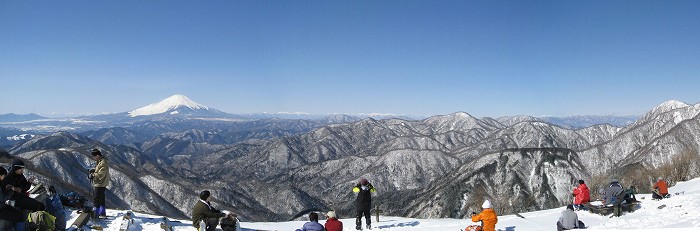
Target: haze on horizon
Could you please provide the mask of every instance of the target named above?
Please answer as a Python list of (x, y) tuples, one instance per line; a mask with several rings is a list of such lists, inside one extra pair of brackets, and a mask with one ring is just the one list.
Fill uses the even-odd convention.
[(204, 105), (230, 113), (299, 112), (314, 114), (345, 113), (384, 113), (408, 115), (437, 115), (463, 111), (478, 117), (496, 117), (510, 115), (555, 116), (578, 115), (639, 115), (668, 100), (674, 99), (690, 104), (700, 101), (696, 93), (700, 83), (700, 15), (696, 14), (700, 1), (650, 2), (629, 1), (545, 2), (479, 1), (355, 1), (351, 2), (283, 1), (246, 1), (198, 2), (154, 1), (76, 2), (33, 1), (2, 1), (0, 5), (0, 75), (3, 98), (0, 113), (35, 113), (47, 116), (127, 112), (180, 93)]

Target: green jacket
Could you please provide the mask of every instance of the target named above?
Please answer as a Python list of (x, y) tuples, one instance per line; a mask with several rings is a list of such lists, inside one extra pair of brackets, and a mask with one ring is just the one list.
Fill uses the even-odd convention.
[(104, 157), (102, 157), (102, 159), (98, 161), (94, 172), (93, 175), (92, 183), (94, 187), (107, 187), (109, 184), (110, 178), (109, 173), (108, 160)]
[(193, 225), (195, 228), (199, 228), (199, 222), (208, 218), (218, 218), (226, 216), (226, 215), (218, 210), (213, 208), (214, 207), (207, 206), (202, 200), (198, 200), (200, 201), (197, 201), (193, 209), (192, 213), (192, 217)]

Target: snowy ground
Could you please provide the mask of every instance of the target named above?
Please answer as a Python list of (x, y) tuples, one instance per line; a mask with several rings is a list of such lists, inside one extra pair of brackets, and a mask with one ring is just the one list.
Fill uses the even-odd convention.
[[(637, 199), (642, 201), (641, 208), (632, 213), (626, 213), (619, 217), (611, 217), (594, 214), (584, 211), (578, 211), (579, 218), (589, 226), (588, 230), (602, 231), (623, 230), (695, 231), (700, 230), (700, 178), (678, 184), (669, 190), (671, 194), (679, 193), (670, 198), (659, 201), (651, 200), (650, 194), (637, 194)], [(382, 216), (379, 222), (372, 222), (373, 231), (412, 231), (416, 230), (435, 231), (456, 231), (464, 228), (472, 222), (465, 219), (418, 219)], [(553, 209), (520, 214), (526, 218), (521, 218), (514, 215), (499, 216), (499, 221), (496, 227), (498, 231), (527, 231), (556, 230), (556, 221), (565, 207)], [(243, 231), (262, 230), (295, 230), (301, 228), (303, 221), (278, 222), (243, 222), (240, 223)], [(135, 213), (134, 223), (130, 231), (153, 230), (160, 230), (161, 217), (152, 215)], [(110, 210), (107, 215), (111, 218), (98, 222), (104, 229), (118, 231), (125, 211)], [(186, 230), (194, 231), (190, 221), (170, 219), (175, 231)], [(354, 230), (354, 219), (341, 219), (344, 225), (344, 230)], [(69, 225), (78, 217), (75, 212), (70, 215)], [(346, 216), (339, 214), (341, 218)], [(659, 209), (663, 205), (667, 206)]]

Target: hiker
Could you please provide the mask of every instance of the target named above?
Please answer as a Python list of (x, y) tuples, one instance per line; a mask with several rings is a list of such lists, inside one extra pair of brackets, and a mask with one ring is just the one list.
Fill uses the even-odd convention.
[(653, 186), (653, 190), (652, 199), (660, 200), (667, 196), (668, 194), (668, 186), (666, 182), (664, 181), (662, 177), (658, 177), (657, 181)]
[(610, 186), (605, 189), (605, 205), (609, 206), (611, 205), (613, 206), (614, 216), (621, 216), (621, 211), (620, 206), (624, 200), (625, 196), (624, 190), (620, 183), (616, 179), (612, 179), (610, 185)]
[(200, 222), (204, 222), (206, 231), (214, 231), (219, 222), (219, 218), (227, 216), (219, 210), (213, 208), (210, 201), (212, 198), (210, 191), (205, 190), (200, 193), (200, 200), (196, 202), (192, 212), (192, 216), (193, 226), (199, 230), (200, 230)]
[(357, 196), (356, 201), (356, 229), (361, 231), (361, 219), (364, 214), (367, 229), (371, 229), (371, 216), (370, 212), (371, 206), (371, 193), (375, 193), (376, 190), (371, 183), (369, 183), (367, 179), (361, 178), (359, 182), (352, 190)]
[(30, 211), (41, 211), (45, 210), (44, 204), (34, 199), (29, 197), (27, 191), (30, 189), (31, 185), (35, 178), (26, 179), (24, 175), (25, 163), (19, 159), (14, 159), (12, 162), (12, 166), (6, 177), (2, 181), (2, 187), (7, 191), (12, 191), (12, 196), (9, 198), (15, 202), (15, 207), (20, 208), (19, 212), (23, 219), (21, 222), (15, 222), (15, 230), (24, 230), (27, 217)]
[(496, 212), (492, 209), (492, 205), (490, 201), (489, 200), (485, 200), (482, 205), (482, 211), (478, 214), (475, 212), (472, 213), (471, 221), (476, 222), (482, 221), (482, 230), (485, 231), (495, 231), (495, 226), (498, 221)]
[(337, 219), (335, 211), (330, 211), (325, 215), (327, 216), (327, 220), (325, 223), (325, 230), (328, 231), (341, 231), (343, 230), (343, 226), (342, 222)]
[(569, 204), (566, 208), (562, 213), (556, 225), (557, 225), (557, 231), (568, 230), (574, 229), (585, 228), (585, 224), (582, 221), (578, 220), (578, 216), (574, 210), (574, 205)]
[(106, 209), (105, 196), (106, 188), (109, 184), (110, 178), (109, 172), (108, 159), (104, 157), (99, 149), (96, 148), (91, 151), (93, 158), (97, 163), (95, 168), (90, 170), (89, 178), (91, 179), (95, 194), (93, 199), (96, 213), (96, 216), (103, 218), (106, 217)]
[(573, 191), (574, 201), (574, 205), (576, 209), (583, 209), (583, 204), (589, 203), (590, 201), (590, 191), (586, 184), (585, 183), (582, 179), (578, 181), (579, 185)]
[(298, 229), (295, 231), (323, 231), (325, 230), (323, 226), (318, 221), (318, 214), (314, 212), (311, 212), (309, 215), (309, 219), (310, 221), (305, 223), (302, 228), (303, 229)]
[[(8, 230), (11, 224), (13, 227), (14, 222), (21, 222), (26, 219), (19, 210), (15, 208), (15, 201), (11, 199), (12, 193), (10, 190), (0, 187), (0, 220), (5, 220), (0, 222), (0, 230)], [(3, 181), (7, 175), (7, 171), (4, 167), (0, 166), (0, 181)]]

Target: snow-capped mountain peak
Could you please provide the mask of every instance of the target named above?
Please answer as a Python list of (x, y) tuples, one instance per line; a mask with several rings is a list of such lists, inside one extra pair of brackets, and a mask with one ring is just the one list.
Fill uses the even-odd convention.
[[(180, 94), (176, 94), (165, 99), (159, 102), (151, 104), (147, 106), (133, 110), (129, 112), (129, 116), (134, 117), (139, 116), (160, 114), (165, 113), (178, 108), (185, 107), (194, 110), (209, 110), (209, 108), (205, 106), (195, 102), (185, 96)], [(173, 111), (170, 114), (176, 114), (179, 112)]]

